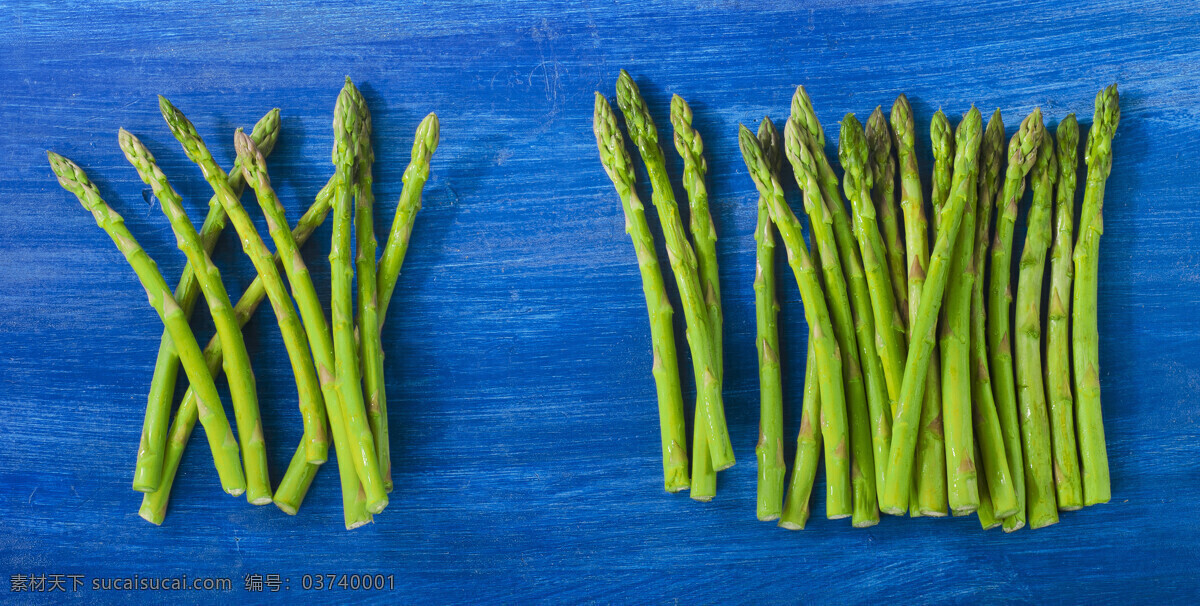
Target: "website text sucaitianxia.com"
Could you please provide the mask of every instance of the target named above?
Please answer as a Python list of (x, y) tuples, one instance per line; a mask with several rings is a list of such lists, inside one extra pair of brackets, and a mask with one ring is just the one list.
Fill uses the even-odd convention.
[[(9, 592), (14, 593), (72, 593), (86, 591), (232, 591), (236, 589), (254, 593), (288, 591), (293, 589), (291, 578), (278, 574), (245, 574), (239, 583), (228, 577), (150, 576), (135, 575), (124, 577), (92, 577), (81, 574), (53, 574), (49, 573), (27, 574), (18, 574), (9, 575)], [(305, 591), (322, 590), (390, 590), (395, 588), (394, 574), (304, 574), (297, 588)]]

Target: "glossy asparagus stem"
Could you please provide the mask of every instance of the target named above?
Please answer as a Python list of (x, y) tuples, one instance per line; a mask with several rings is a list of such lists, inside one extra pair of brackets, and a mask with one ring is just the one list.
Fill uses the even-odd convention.
[(1010, 335), (1011, 273), (1012, 248), (1018, 205), (1025, 188), (1025, 178), (1032, 166), (1044, 132), (1040, 110), (1036, 109), (1021, 122), (1020, 130), (1010, 139), (1006, 172), (1002, 195), (996, 199), (995, 233), (990, 256), (986, 327), (991, 385), (1004, 440), (1018, 508), (1014, 514), (1005, 518), (1003, 524), (1005, 532), (1011, 532), (1024, 527), (1026, 522), (1024, 465), (1017, 405)]
[[(954, 248), (950, 271), (953, 278), (947, 286), (943, 311), (940, 350), (942, 369), (941, 383), (947, 479), (947, 494), (949, 506), (953, 515), (962, 515), (975, 511), (979, 504), (972, 412), (969, 357), (970, 335), (969, 331), (971, 294), (976, 274), (974, 255), (976, 211), (978, 191), (977, 170), (966, 175), (967, 196)], [(937, 389), (934, 385), (926, 389)]]
[(981, 145), (979, 187), (974, 248), (977, 269), (972, 291), (970, 327), (970, 348), (972, 411), (978, 462), (984, 472), (978, 475), (981, 510), (985, 493), (997, 521), (1011, 516), (1019, 509), (1015, 488), (1009, 466), (1004, 438), (991, 387), (987, 350), (984, 297), (984, 272), (991, 233), (990, 226), (993, 206), (1000, 193), (1000, 170), (1004, 151), (1004, 127), (1000, 111), (996, 110), (988, 123)]
[(1083, 507), (1083, 495), (1075, 430), (1070, 359), (1069, 310), (1074, 272), (1071, 256), (1073, 243), (1073, 208), (1077, 181), (1076, 172), (1078, 164), (1078, 125), (1074, 114), (1069, 114), (1057, 126), (1057, 158), (1059, 167), (1055, 203), (1055, 228), (1051, 259), (1051, 279), (1045, 333), (1045, 379), (1050, 420), (1057, 504), (1060, 510), (1074, 510)]
[(1028, 212), (1026, 236), (1020, 261), (1015, 307), (1014, 353), (1022, 443), (1024, 454), (1027, 520), (1029, 527), (1035, 529), (1059, 522), (1051, 450), (1051, 440), (1041, 354), (1041, 303), (1047, 254), (1052, 236), (1051, 219), (1054, 183), (1058, 173), (1053, 138), (1047, 132), (1042, 139), (1031, 175), (1032, 202)]
[[(756, 269), (754, 282), (760, 402), (760, 429), (756, 452), (758, 468), (757, 518), (766, 521), (780, 519), (784, 509), (784, 485), (786, 470), (783, 442), (783, 409), (779, 347), (778, 320), (779, 305), (777, 299), (775, 237), (767, 199), (760, 195), (757, 203), (756, 248)], [(764, 117), (757, 135), (771, 173), (777, 179), (781, 167), (783, 152), (783, 142), (771, 119)], [(801, 517), (794, 505), (788, 523), (793, 523)], [(807, 517), (807, 507), (803, 507), (803, 516)]]
[(1088, 170), (1076, 244), (1074, 251), (1075, 275), (1072, 317), (1073, 366), (1076, 390), (1076, 425), (1080, 454), (1084, 501), (1085, 506), (1107, 502), (1112, 498), (1101, 408), (1099, 372), (1099, 342), (1097, 310), (1099, 271), (1099, 243), (1103, 230), (1103, 200), (1106, 181), (1112, 166), (1112, 140), (1120, 118), (1119, 95), (1114, 84), (1097, 94), (1093, 122), (1085, 148), (1085, 160)]

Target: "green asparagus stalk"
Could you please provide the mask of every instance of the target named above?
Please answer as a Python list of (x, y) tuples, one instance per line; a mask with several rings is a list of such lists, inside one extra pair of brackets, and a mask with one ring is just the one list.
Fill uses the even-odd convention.
[[(149, 392), (145, 420), (134, 473), (133, 488), (137, 491), (147, 493), (157, 490), (161, 477), (171, 409), (180, 360), (167, 331), (162, 336)], [(225, 212), (214, 195), (209, 204), (209, 210), (198, 234), (205, 251), (210, 254), (227, 222)], [(272, 109), (259, 120), (250, 135), (267, 156), (272, 151), (279, 135), (279, 109)], [(193, 267), (186, 264), (174, 294), (186, 319), (190, 315), (200, 291)], [(235, 168), (228, 181), (230, 187), (239, 197), (244, 185), (240, 172)]]
[(366, 511), (377, 515), (389, 502), (382, 480), (373, 437), (368, 422), (362, 393), (356, 342), (354, 336), (353, 266), (350, 253), (354, 215), (351, 200), (355, 185), (355, 167), (356, 157), (361, 148), (361, 119), (351, 98), (352, 83), (348, 77), (335, 105), (333, 161), (336, 168), (336, 186), (333, 203), (333, 233), (329, 257), (331, 269), (331, 318), (337, 382), (339, 386), (346, 433), (352, 444), (354, 463), (367, 498)]
[(1024, 192), (1026, 176), (1033, 165), (1044, 131), (1040, 109), (1036, 109), (1022, 121), (1020, 129), (1010, 140), (1003, 193), (996, 201), (995, 233), (991, 253), (986, 325), (989, 362), (992, 389), (1001, 427), (1018, 509), (1014, 514), (1004, 519), (1003, 528), (1008, 533), (1026, 526), (1025, 469), (1021, 442), (1010, 337), (1011, 263), (1014, 230), (1017, 217), (1017, 206)]
[(685, 423), (672, 320), (673, 311), (667, 295), (652, 235), (645, 217), (644, 207), (636, 191), (633, 166), (613, 111), (603, 95), (595, 93), (594, 130), (602, 164), (618, 193), (626, 220), (626, 230), (633, 242), (641, 276), (650, 323), (653, 358), (652, 372), (657, 390), (665, 488), (669, 493), (687, 489), (689, 484)]
[(1055, 230), (1051, 258), (1051, 279), (1046, 324), (1045, 355), (1045, 378), (1050, 419), (1056, 494), (1059, 510), (1074, 510), (1083, 507), (1083, 496), (1075, 431), (1070, 360), (1069, 311), (1074, 269), (1072, 264), (1073, 210), (1077, 181), (1076, 172), (1078, 162), (1078, 124), (1074, 114), (1069, 114), (1057, 126), (1057, 160), (1059, 166), (1055, 207)]
[(917, 444), (917, 432), (929, 361), (934, 347), (936, 323), (948, 279), (952, 245), (956, 240), (968, 194), (975, 183), (967, 177), (976, 173), (982, 126), (980, 112), (973, 107), (964, 117), (957, 135), (954, 177), (951, 197), (941, 212), (940, 229), (931, 255), (926, 282), (923, 288), (917, 319), (912, 334), (919, 337), (909, 346), (900, 399), (893, 427), (893, 438), (889, 458), (887, 479), (882, 500), (885, 513), (901, 515), (908, 509), (913, 461)]
[(815, 172), (825, 205), (831, 218), (838, 254), (847, 283), (861, 366), (865, 381), (872, 443), (877, 495), (884, 478), (886, 457), (890, 443), (892, 403), (888, 392), (882, 364), (875, 346), (876, 326), (871, 304), (870, 290), (865, 276), (856, 240), (839, 189), (839, 184), (824, 150), (824, 134), (805, 90), (801, 85), (793, 95), (789, 120), (796, 123), (796, 128), (809, 152), (808, 156), (798, 154), (799, 159), (811, 158), (815, 166)]
[[(908, 306), (907, 327), (911, 331), (915, 323), (929, 262), (928, 227), (915, 147), (915, 123), (912, 110), (906, 96), (901, 94), (892, 106), (891, 123), (895, 136), (901, 179), (901, 205), (904, 215), (908, 286)], [(914, 463), (916, 470), (912, 477), (910, 512), (915, 516), (941, 517), (947, 515), (946, 481), (941, 394), (940, 389), (930, 388), (924, 390), (917, 447)], [(939, 110), (932, 128), (936, 166), (945, 165), (945, 190), (950, 189), (949, 159), (941, 155), (953, 148), (953, 135), (944, 115)], [(940, 361), (936, 350), (931, 356), (926, 386), (940, 386)], [(935, 189), (940, 176), (935, 168)]]
[[(941, 388), (941, 358), (936, 348), (932, 354), (927, 379), (927, 388), (923, 397), (921, 425), (918, 435), (918, 447), (915, 463), (914, 485), (918, 491), (918, 509), (921, 500), (930, 501), (935, 509), (926, 515), (947, 515), (948, 503), (943, 410), (943, 396)], [(955, 154), (955, 131), (946, 115), (939, 109), (931, 119), (931, 143), (934, 161), (932, 171), (931, 202), (932, 212), (931, 221), (934, 237), (938, 233), (939, 217), (951, 193), (953, 166)], [(915, 323), (915, 309), (908, 321)], [(923, 256), (928, 266), (928, 250)]]
[[(979, 505), (976, 514), (980, 522), (982, 529), (986, 531), (1001, 525), (1001, 520), (995, 515), (995, 510), (990, 492), (987, 478), (987, 474), (979, 474), (978, 479)], [(979, 442), (977, 439), (975, 443), (976, 451), (976, 460), (981, 460), (981, 455), (979, 448)]]
[(198, 234), (183, 208), (182, 200), (158, 166), (152, 154), (135, 136), (121, 128), (119, 132), (119, 144), (129, 162), (134, 166), (143, 182), (151, 187), (174, 231), (179, 249), (183, 251), (196, 276), (209, 308), (224, 355), (224, 363), (238, 429), (238, 434), (248, 482), (247, 499), (254, 505), (270, 503), (271, 485), (259, 483), (267, 475), (267, 461), (255, 380), (241, 330), (232, 310), (232, 304), (222, 282), (220, 273), (203, 247)]
[(757, 138), (742, 125), (739, 131), (739, 145), (751, 176), (762, 196), (767, 198), (772, 220), (779, 230), (800, 291), (810, 332), (810, 342), (814, 343), (821, 400), (821, 419), (826, 465), (827, 500), (827, 517), (831, 519), (846, 517), (852, 513), (848, 436), (841, 353), (837, 342), (825, 297), (818, 277), (817, 268), (803, 240), (799, 221), (787, 205), (778, 178), (772, 175)]
[[(697, 259), (699, 276), (709, 323), (711, 356), (719, 390), (723, 380), (722, 317), (716, 249), (716, 235), (708, 205), (708, 195), (705, 183), (706, 162), (703, 156), (703, 141), (692, 125), (692, 111), (680, 96), (673, 95), (670, 119), (675, 131), (674, 138), (675, 147), (684, 161), (683, 185), (688, 195), (690, 220), (689, 226)], [(708, 450), (706, 423), (695, 423), (693, 438), (693, 488), (690, 495), (693, 499), (706, 501), (715, 496), (716, 480)], [(697, 405), (702, 406), (704, 401), (698, 399)], [(711, 414), (705, 411), (702, 418)]]
[(897, 164), (896, 157), (892, 155), (892, 136), (881, 108), (877, 106), (868, 119), (865, 130), (869, 153), (868, 160), (873, 182), (872, 197), (882, 232), (896, 307), (903, 319), (908, 316), (908, 297), (906, 267), (906, 250), (901, 238), (896, 206), (896, 184)]
[(417, 127), (409, 164), (403, 175), (403, 185), (392, 226), (377, 267), (377, 277), (378, 317), (381, 328), (386, 316), (386, 312), (401, 270), (411, 236), (416, 214), (420, 210), (422, 192), (429, 175), (431, 157), (439, 144), (440, 126), (436, 114), (430, 112)]
[[(758, 211), (755, 235), (756, 243), (756, 269), (754, 283), (759, 374), (760, 408), (760, 429), (756, 452), (758, 468), (757, 497), (757, 518), (765, 521), (779, 519), (784, 511), (784, 484), (786, 472), (783, 444), (783, 410), (779, 348), (775, 239), (767, 198), (759, 195), (757, 206)], [(781, 168), (783, 143), (770, 117), (764, 117), (757, 135), (768, 168), (776, 179)], [(792, 507), (792, 521), (800, 513)], [(807, 492), (803, 514), (807, 515)], [(807, 490), (811, 493), (811, 482)]]
[(821, 409), (817, 354), (815, 347), (814, 331), (810, 328), (806, 359), (805, 378), (803, 389), (801, 422), (797, 438), (797, 449), (790, 484), (778, 526), (790, 530), (803, 530), (810, 515), (810, 502), (822, 446), (822, 434), (819, 429)]
[(362, 121), (362, 131), (354, 191), (355, 209), (355, 226), (354, 233), (357, 246), (355, 265), (358, 273), (357, 286), (357, 331), (359, 339), (364, 398), (384, 487), (389, 493), (393, 487), (390, 456), (390, 447), (382, 349), (378, 311), (377, 258), (377, 246), (374, 224), (374, 202), (372, 166), (375, 159), (371, 142), (372, 124), (370, 111), (361, 93), (350, 82), (349, 87), (351, 101)]
[(226, 417), (212, 377), (186, 318), (154, 262), (140, 246), (124, 224), (123, 218), (102, 199), (97, 189), (80, 167), (70, 160), (53, 152), (47, 152), (48, 158), (61, 186), (76, 196), (84, 207), (92, 213), (98, 225), (109, 235), (135, 272), (147, 293), (151, 305), (159, 315), (170, 336), (191, 385), (197, 392), (197, 416), (205, 428), (222, 487), (228, 493), (239, 497), (246, 489), (246, 482), (239, 459), (239, 447)]
[[(970, 336), (969, 332), (971, 295), (976, 273), (974, 257), (976, 209), (978, 191), (977, 171), (966, 175), (967, 195), (951, 261), (950, 274), (956, 278), (949, 282), (945, 296), (940, 344), (942, 371), (941, 383), (947, 479), (947, 496), (952, 515), (962, 515), (978, 510), (979, 499), (972, 417), (969, 356)], [(929, 390), (938, 389), (935, 383)], [(964, 123), (960, 122), (959, 128), (964, 128)]]
[[(862, 126), (851, 113), (843, 119), (839, 144), (839, 156), (844, 169), (843, 188), (851, 204), (854, 220), (854, 235), (858, 241), (876, 327), (875, 344), (883, 370), (894, 425), (903, 373), (905, 342), (902, 320), (895, 303), (890, 273), (886, 264), (886, 249), (879, 231), (874, 208), (870, 195), (874, 176), (867, 170), (868, 146)], [(885, 468), (885, 485), (888, 473)], [(884, 502), (881, 498), (878, 503), (883, 506)]]
[[(343, 476), (342, 486), (344, 511), (354, 512), (359, 490), (359, 483), (351, 462), (354, 456), (349, 437), (346, 433), (339, 389), (335, 379), (335, 360), (332, 341), (323, 308), (295, 238), (287, 227), (286, 213), (271, 184), (264, 157), (249, 138), (240, 130), (235, 133), (235, 146), (246, 181), (254, 190), (257, 201), (267, 220), (269, 235), (275, 243), (299, 310), (311, 348), (330, 422), (335, 450), (338, 454), (339, 473)], [(284, 511), (294, 514), (303, 498), (308, 483), (296, 481), (316, 472), (297, 463), (287, 468), (291, 475), (286, 474), (276, 495), (276, 504)]]
[[(156, 491), (144, 495), (139, 515), (154, 524), (161, 524), (164, 519), (175, 474), (188, 440), (197, 420), (198, 408), (194, 386), (189, 386), (172, 423), (164, 461), (162, 481)], [(297, 452), (304, 464), (299, 470), (305, 470), (298, 482), (293, 471), (297, 457), (293, 457), (293, 462), (276, 491), (274, 499), (293, 504), (293, 509), (297, 509), (309, 484), (319, 466), (305, 461), (303, 441)], [(330, 209), (333, 189), (331, 180), (318, 194), (314, 203), (299, 220), (292, 233), (298, 244), (302, 246), (325, 219)], [(257, 277), (246, 289), (233, 308), (240, 327), (247, 323), (267, 295), (261, 277)], [(214, 375), (221, 370), (223, 358), (222, 348), (217, 337), (212, 337), (204, 351), (204, 357), (209, 369)], [(371, 521), (361, 502), (355, 511), (347, 511), (346, 522), (348, 528), (357, 527)], [(356, 475), (351, 472), (356, 492), (358, 492)], [(277, 253), (274, 261), (280, 262)]]
[(1075, 276), (1072, 318), (1073, 365), (1076, 391), (1076, 423), (1081, 463), (1084, 504), (1089, 505), (1108, 502), (1111, 497), (1108, 461), (1104, 436), (1100, 397), (1097, 307), (1099, 271), (1099, 241), (1103, 231), (1103, 200), (1106, 182), (1112, 163), (1112, 140), (1120, 118), (1118, 87), (1114, 84), (1097, 94), (1093, 124), (1085, 148), (1085, 162), (1088, 168), (1078, 236), (1074, 250)]
[(1041, 302), (1046, 258), (1052, 235), (1051, 220), (1054, 186), (1058, 171), (1053, 138), (1047, 132), (1042, 139), (1031, 174), (1032, 201), (1027, 217), (1027, 228), (1024, 246), (1020, 259), (1015, 309), (1015, 364), (1021, 432), (1024, 455), (1027, 519), (1030, 528), (1035, 529), (1059, 522), (1055, 495), (1050, 430), (1042, 372), (1041, 345)]
[[(306, 440), (306, 455), (310, 462), (322, 462), (327, 458), (328, 442), (324, 405), (304, 330), (272, 255), (240, 202), (227, 185), (228, 176), (216, 163), (204, 142), (188, 119), (164, 97), (159, 96), (160, 110), (172, 132), (190, 159), (200, 167), (204, 176), (214, 191), (239, 236), (243, 249), (264, 281), (295, 375)], [(261, 477), (250, 482), (260, 481), (268, 487), (265, 496), (269, 498), (269, 481), (264, 467)]]
[(1000, 193), (1000, 169), (1004, 147), (1004, 127), (1000, 111), (996, 110), (989, 121), (981, 142), (976, 230), (974, 237), (974, 258), (976, 262), (976, 274), (971, 291), (970, 349), (972, 409), (977, 454), (976, 461), (982, 465), (983, 473), (978, 475), (982, 511), (984, 495), (988, 497), (992, 512), (997, 520), (1013, 515), (1019, 508), (1007, 457), (1004, 437), (992, 392), (987, 353), (984, 298), (984, 272), (993, 204)]
[(850, 436), (851, 464), (851, 481), (853, 492), (853, 507), (852, 524), (856, 527), (868, 527), (878, 523), (878, 505), (871, 425), (866, 393), (846, 281), (836, 245), (831, 215), (820, 190), (816, 174), (816, 161), (803, 137), (797, 120), (789, 120), (785, 129), (786, 154), (793, 168), (793, 173), (803, 193), (804, 206), (809, 217), (813, 242), (824, 280), (826, 299), (839, 348), (843, 353), (842, 368)]
[(712, 359), (711, 332), (698, 270), (696, 255), (685, 233), (668, 175), (656, 128), (637, 87), (628, 73), (622, 70), (617, 85), (617, 99), (625, 118), (630, 137), (639, 149), (652, 184), (653, 191), (652, 200), (662, 225), (670, 264), (676, 280), (687, 323), (688, 342), (691, 350), (702, 419), (705, 423), (710, 457), (714, 470), (719, 471), (732, 466), (735, 461), (724, 414), (719, 373)]
[(874, 207), (870, 197), (873, 176), (867, 171), (868, 149), (862, 125), (851, 113), (843, 118), (839, 146), (839, 156), (844, 170), (843, 187), (852, 207), (854, 223), (854, 235), (858, 241), (865, 275), (869, 288), (876, 329), (876, 345), (883, 368), (889, 396), (894, 402), (902, 384), (905, 344), (903, 323), (895, 303), (889, 270), (886, 264), (886, 249), (879, 230)]

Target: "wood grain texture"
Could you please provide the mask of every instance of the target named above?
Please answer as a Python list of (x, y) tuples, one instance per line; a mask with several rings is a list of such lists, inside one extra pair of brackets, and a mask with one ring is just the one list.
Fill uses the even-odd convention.
[[(374, 602), (807, 602), (1182, 601), (1199, 596), (1200, 488), (1200, 184), (1200, 6), (1180, 0), (1071, 3), (817, 2), (802, 10), (779, 2), (765, 10), (741, 3), (362, 3), (350, 9), (285, 1), (271, 7), (129, 2), (71, 9), (0, 1), (0, 201), (0, 521), (0, 595), (12, 573), (229, 576), (240, 594), (244, 574), (280, 573), (289, 579), (293, 599), (304, 573), (384, 572), (396, 575), (396, 591), (358, 595)], [(800, 534), (754, 520), (757, 396), (753, 310), (755, 191), (737, 152), (736, 125), (785, 116), (794, 85), (805, 84), (836, 148), (836, 121), (848, 110), (863, 116), (905, 91), (915, 107), (922, 169), (929, 178), (928, 121), (937, 107), (956, 117), (974, 104), (1003, 108), (1009, 125), (1039, 104), (1052, 123), (1073, 110), (1088, 125), (1096, 90), (1119, 81), (1124, 105), (1107, 192), (1099, 306), (1104, 403), (1114, 502), (1063, 516), (1058, 526), (1010, 535), (981, 532), (975, 519), (888, 519), (866, 531), (817, 518)], [(334, 470), (322, 470), (297, 518), (222, 495), (200, 436), (185, 454), (166, 524), (156, 529), (136, 516), (140, 496), (128, 488), (160, 327), (133, 275), (92, 219), (53, 180), (43, 150), (55, 150), (82, 164), (172, 281), (184, 264), (167, 224), (116, 146), (120, 125), (146, 142), (198, 218), (210, 191), (159, 119), (154, 94), (165, 94), (193, 119), (225, 167), (233, 161), (232, 133), (275, 105), (283, 110), (283, 133), (269, 166), (293, 221), (330, 174), (332, 105), (346, 73), (360, 83), (376, 121), (378, 223), (389, 225), (414, 128), (428, 110), (441, 117), (442, 139), (384, 337), (396, 491), (389, 509), (368, 529), (344, 532)], [(599, 164), (591, 128), (592, 90), (611, 95), (621, 66), (635, 75), (664, 134), (672, 92), (688, 98), (706, 144), (725, 305), (726, 413), (739, 464), (721, 475), (718, 496), (709, 506), (663, 492), (648, 330), (633, 249), (623, 231), (620, 205)], [(293, 382), (274, 319), (264, 305), (245, 334), (258, 380), (273, 479), (280, 478), (300, 434)], [(799, 415), (806, 328), (794, 282), (781, 278), (786, 433), (794, 437)], [(251, 281), (251, 265), (228, 234), (215, 255), (234, 297)], [(328, 223), (305, 249), (321, 292), (328, 293)], [(223, 596), (183, 591), (171, 602), (206, 602)], [(196, 321), (203, 339), (213, 330), (202, 311)], [(682, 162), (668, 152), (669, 169), (678, 181)]]

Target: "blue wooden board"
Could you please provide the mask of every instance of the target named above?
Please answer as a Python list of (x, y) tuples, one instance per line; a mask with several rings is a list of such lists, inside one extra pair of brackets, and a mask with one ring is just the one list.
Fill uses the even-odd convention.
[[(1200, 594), (1195, 564), (1200, 538), (1200, 203), (1200, 5), (1188, 2), (979, 2), (811, 2), (808, 6), (610, 2), (338, 5), (126, 2), (99, 7), (0, 2), (0, 379), (0, 598), (51, 602), (68, 596), (9, 593), (12, 575), (83, 574), (88, 586), (72, 597), (102, 601), (321, 598), (302, 589), (304, 574), (393, 574), (393, 588), (324, 596), (380, 602), (798, 602), (1194, 601)], [(785, 116), (793, 87), (805, 83), (834, 146), (843, 113), (866, 114), (905, 91), (916, 108), (922, 165), (928, 173), (927, 122), (934, 111), (1003, 108), (1010, 131), (1036, 105), (1053, 124), (1071, 111), (1089, 124), (1095, 91), (1115, 80), (1122, 89), (1122, 115), (1106, 202), (1100, 305), (1102, 379), (1114, 498), (1112, 503), (1065, 515), (1056, 527), (1007, 535), (980, 531), (976, 519), (888, 519), (866, 531), (822, 519), (823, 498), (807, 531), (791, 533), (754, 519), (755, 445), (758, 413), (752, 290), (755, 192), (736, 147), (736, 125)], [(333, 100), (347, 73), (361, 84), (376, 119), (378, 223), (389, 224), (416, 123), (429, 110), (441, 116), (442, 136), (402, 279), (384, 333), (396, 489), (389, 509), (368, 529), (343, 531), (335, 473), (323, 469), (298, 517), (221, 494), (202, 438), (192, 437), (164, 526), (155, 528), (136, 516), (140, 496), (128, 488), (160, 327), (131, 271), (92, 219), (53, 179), (43, 152), (50, 148), (80, 162), (173, 283), (183, 266), (168, 225), (116, 147), (118, 126), (142, 136), (198, 218), (211, 192), (160, 121), (154, 95), (166, 94), (193, 119), (226, 167), (232, 159), (232, 131), (281, 106), (284, 130), (270, 171), (294, 221), (329, 175)], [(663, 492), (647, 324), (636, 264), (617, 199), (599, 164), (591, 128), (593, 90), (610, 95), (622, 66), (636, 76), (664, 135), (672, 92), (690, 100), (706, 143), (726, 316), (726, 410), (739, 465), (721, 474), (717, 499), (706, 505)], [(291, 374), (273, 318), (265, 305), (246, 330), (263, 406), (273, 478), (280, 477), (301, 432)], [(781, 273), (787, 434), (797, 427), (806, 329), (794, 281)], [(91, 590), (93, 578), (182, 576), (232, 578), (232, 592), (182, 591), (158, 596)], [(234, 236), (224, 236), (215, 255), (235, 296), (254, 275)], [(328, 224), (304, 250), (322, 289), (328, 286)], [(242, 581), (250, 574), (280, 574), (288, 591), (245, 594)], [(682, 166), (668, 146), (668, 166), (677, 180)], [(202, 311), (196, 325), (205, 339), (212, 325)]]

